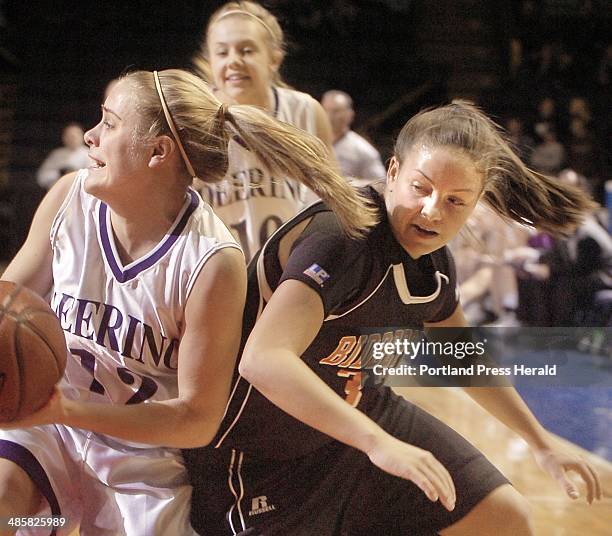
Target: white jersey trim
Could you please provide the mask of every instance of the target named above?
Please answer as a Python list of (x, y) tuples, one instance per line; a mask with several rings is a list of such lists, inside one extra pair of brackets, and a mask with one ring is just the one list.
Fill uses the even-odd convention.
[(242, 252), (241, 247), (237, 243), (227, 242), (216, 245), (208, 251), (206, 255), (202, 257), (194, 269), (191, 275), (187, 284), (186, 291), (186, 298), (188, 298), (196, 281), (198, 276), (206, 263), (213, 255), (223, 249), (229, 248), (233, 248), (238, 250)]
[(88, 174), (88, 169), (83, 169), (78, 171), (67, 194), (60, 207), (52, 223), (50, 233), (50, 240), (53, 247), (59, 226), (63, 220), (63, 217), (73, 198), (80, 190), (81, 183)]
[(447, 284), (450, 282), (449, 277), (439, 271), (434, 272), (437, 283), (437, 288), (435, 292), (428, 296), (411, 296), (407, 283), (404, 270), (403, 265), (399, 264), (397, 265), (393, 265), (393, 271), (396, 287), (401, 300), (405, 305), (414, 304), (420, 304), (432, 302), (439, 296), (442, 288), (442, 279), (445, 279)]

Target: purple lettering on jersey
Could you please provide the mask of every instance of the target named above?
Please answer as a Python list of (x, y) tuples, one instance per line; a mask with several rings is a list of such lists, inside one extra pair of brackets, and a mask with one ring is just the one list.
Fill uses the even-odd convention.
[[(255, 168), (249, 170), (250, 195), (250, 197), (266, 197), (266, 193), (263, 188), (263, 174), (262, 170)], [(272, 181), (273, 186), (275, 181)]]
[[(106, 335), (108, 334), (109, 347), (115, 351), (119, 351), (119, 346), (115, 332), (121, 327), (123, 320), (123, 316), (119, 309), (109, 304), (104, 304), (104, 312), (98, 330), (96, 341), (98, 345), (106, 347), (105, 343)], [(115, 321), (111, 326), (111, 320)], [(114, 319), (113, 318), (113, 313), (116, 313)]]
[(124, 342), (123, 349), (121, 353), (122, 356), (137, 360), (142, 363), (145, 363), (141, 355), (139, 359), (135, 358), (131, 355), (131, 351), (134, 342), (136, 329), (139, 324), (142, 324), (139, 320), (128, 314), (129, 322), (127, 331)]
[(232, 175), (232, 180), (230, 184), (233, 192), (235, 203), (236, 201), (247, 200), (250, 196), (250, 185), (248, 184), (249, 170), (242, 170)]
[[(54, 292), (52, 305), (62, 327), (65, 331), (83, 339), (94, 340), (98, 345), (121, 353), (122, 356), (144, 364), (150, 360), (156, 367), (163, 366), (171, 370), (177, 370), (177, 356), (178, 340), (174, 338), (170, 340), (161, 333), (132, 315), (122, 312), (115, 306), (84, 298), (75, 298), (65, 293), (59, 294)], [(139, 355), (133, 356), (134, 344), (138, 340), (140, 344)], [(89, 360), (83, 365), (88, 369)], [(158, 346), (157, 340), (161, 341)]]
[[(65, 331), (72, 332), (72, 324), (66, 324), (67, 317), (68, 313), (72, 307), (72, 304), (68, 305), (69, 301), (75, 302), (75, 298), (67, 294), (63, 293), (61, 298), (55, 310), (56, 315), (60, 321), (61, 326)], [(54, 294), (54, 302), (57, 295), (58, 294)]]
[(171, 366), (171, 359), (176, 341), (175, 339), (172, 340), (166, 349), (164, 354), (164, 349), (165, 344), (168, 339), (165, 336), (161, 335), (161, 340), (159, 350), (158, 348), (152, 328), (145, 324), (143, 324), (144, 334), (140, 351), (140, 356), (142, 359), (142, 355), (145, 348), (145, 343), (156, 366), (158, 367), (163, 353), (164, 355), (163, 362), (169, 368), (177, 368)]
[(301, 200), (300, 191), (300, 185), (296, 182), (285, 180), (285, 183), (292, 196), (294, 200)]
[(225, 206), (240, 201), (245, 201), (252, 197), (286, 199), (291, 198), (300, 202), (305, 202), (305, 189), (293, 180), (271, 178), (267, 180), (262, 169), (254, 167), (254, 168), (243, 169), (232, 174), (231, 179), (223, 181), (217, 185), (198, 184), (198, 189), (203, 198), (213, 207)]
[(178, 370), (178, 365), (177, 360), (172, 358), (176, 355), (174, 349), (178, 344), (178, 339), (172, 339), (164, 355), (164, 365), (169, 369), (174, 370)]
[[(95, 306), (95, 312), (97, 313), (100, 306), (100, 302), (89, 300), (77, 298), (78, 305), (74, 329), (74, 334), (81, 337), (91, 340), (94, 338), (94, 331), (91, 327), (91, 321), (93, 312), (92, 308), (89, 309), (89, 313), (86, 317), (86, 311), (87, 305), (91, 305)], [(85, 325), (86, 332), (84, 335), (81, 330), (84, 323)]]

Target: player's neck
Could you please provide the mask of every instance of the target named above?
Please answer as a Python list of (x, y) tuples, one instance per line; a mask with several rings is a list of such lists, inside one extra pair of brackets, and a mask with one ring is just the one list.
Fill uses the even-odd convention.
[(156, 202), (152, 195), (143, 203), (132, 203), (130, 210), (123, 210), (119, 207), (110, 207), (110, 217), (112, 230), (119, 255), (124, 265), (142, 257), (155, 248), (171, 228), (185, 202), (185, 196), (172, 196), (165, 199), (163, 203)]

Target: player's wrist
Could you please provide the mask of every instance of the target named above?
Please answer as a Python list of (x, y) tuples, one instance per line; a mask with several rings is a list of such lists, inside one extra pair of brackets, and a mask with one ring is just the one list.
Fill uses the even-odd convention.
[(380, 451), (384, 444), (391, 436), (372, 421), (373, 426), (362, 434), (360, 438), (360, 443), (357, 447), (369, 457), (372, 458), (373, 454)]
[(83, 403), (63, 397), (62, 403), (57, 422), (66, 426), (83, 427), (82, 419), (83, 415)]
[(553, 450), (555, 446), (549, 433), (543, 427), (539, 426), (535, 429), (531, 430), (527, 433), (522, 434), (523, 439), (525, 440), (532, 451), (539, 452)]

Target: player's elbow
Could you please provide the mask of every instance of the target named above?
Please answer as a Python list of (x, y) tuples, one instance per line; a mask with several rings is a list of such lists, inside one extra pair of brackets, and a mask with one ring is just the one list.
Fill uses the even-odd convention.
[(257, 370), (257, 364), (252, 352), (248, 351), (245, 351), (242, 356), (238, 366), (239, 374), (245, 379), (251, 383), (253, 383), (256, 378)]
[(261, 387), (265, 382), (266, 372), (262, 357), (264, 353), (255, 347), (247, 345), (240, 361), (239, 366), (239, 374), (250, 383), (256, 387)]
[(181, 438), (175, 446), (179, 448), (195, 448), (208, 446), (214, 439), (221, 425), (223, 414), (221, 411), (207, 411), (201, 408), (193, 406), (192, 404), (186, 403), (183, 408), (180, 420), (183, 433)]

